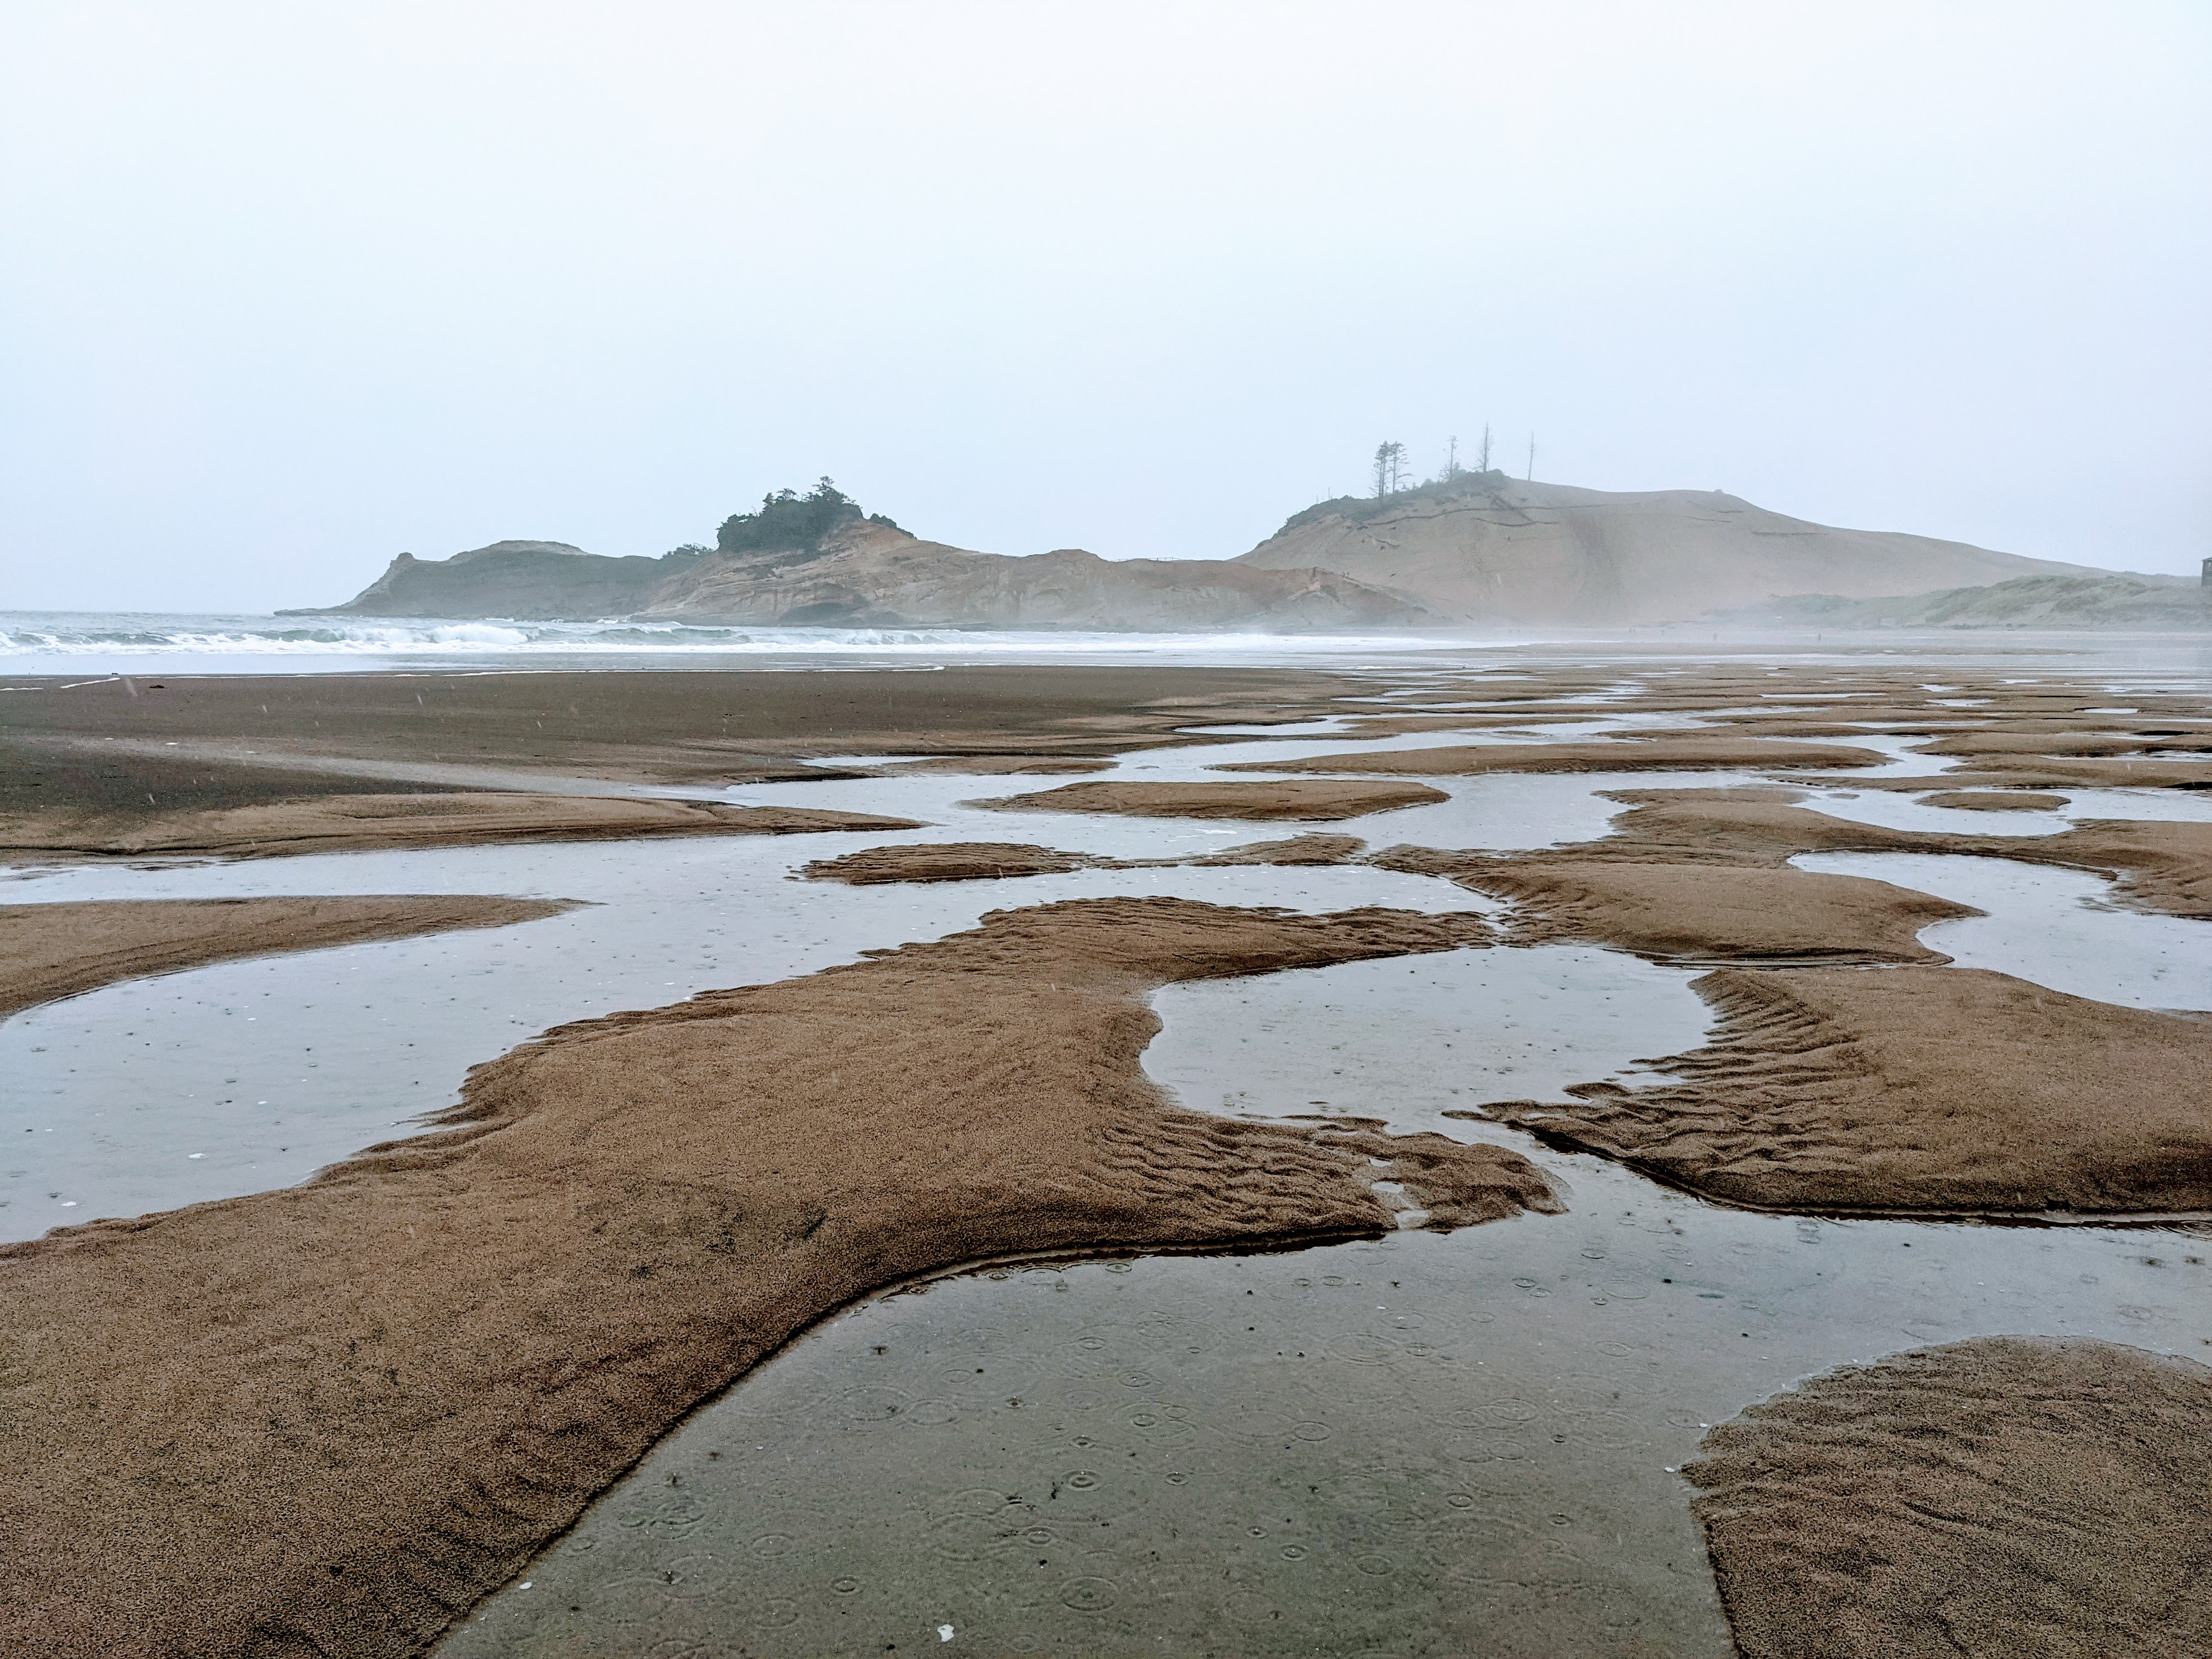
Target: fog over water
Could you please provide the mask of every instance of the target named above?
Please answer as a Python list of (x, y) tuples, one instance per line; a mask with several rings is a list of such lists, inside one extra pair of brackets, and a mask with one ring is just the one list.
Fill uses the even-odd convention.
[(2212, 15), (2198, 5), (1505, 5), (736, 8), (683, 3), (159, 7), (20, 0), (0, 22), (0, 608), (251, 612), (342, 600), (404, 549), (430, 558), (506, 537), (550, 537), (609, 554), (659, 554), (775, 489), (824, 474), (924, 536), (1003, 553), (1081, 544), (1112, 557), (1234, 556), (1316, 497), (1355, 489), (1378, 441), (1403, 440), (1424, 473), (1492, 424), (1504, 465), (1605, 489), (1721, 488), (1798, 516), (2120, 568), (2186, 572), (2212, 547), (2211, 317), (2202, 298), (2212, 242)]

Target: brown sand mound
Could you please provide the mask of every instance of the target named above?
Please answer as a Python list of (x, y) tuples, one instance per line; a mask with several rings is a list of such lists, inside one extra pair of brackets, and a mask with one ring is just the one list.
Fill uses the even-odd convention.
[(2131, 907), (2185, 917), (2212, 920), (2212, 823), (2092, 819), (2062, 835), (2034, 840), (2031, 847), (2043, 860), (2094, 870), (2116, 878), (2115, 898)]
[(1346, 819), (1374, 812), (1448, 799), (1445, 793), (1421, 785), (1322, 782), (1097, 782), (1079, 783), (1039, 793), (968, 803), (973, 805), (1009, 811), (1069, 811), (1150, 817), (1326, 821)]
[(2016, 787), (2049, 790), (2148, 787), (2192, 790), (2212, 788), (2212, 766), (2191, 760), (2124, 757), (2083, 758), (2006, 757), (1986, 756), (1953, 772), (1851, 780), (1858, 787), (1917, 792), (1934, 788)]
[(270, 897), (252, 899), (76, 902), (0, 907), (0, 1016), (109, 983), (224, 960), (461, 928), (500, 927), (560, 913), (572, 907), (566, 902), (467, 896), (392, 896), (371, 897)]
[(1695, 982), (1722, 1022), (1711, 1046), (1658, 1062), (1684, 1081), (1630, 1091), (1608, 1084), (1576, 1085), (1568, 1103), (1519, 1102), (1485, 1108), (1486, 1115), (1529, 1129), (1551, 1142), (1613, 1158), (1665, 1182), (1723, 1200), (1773, 1210), (1953, 1214), (2160, 1213), (2212, 1212), (2212, 1022), (2088, 1001), (1985, 970), (1911, 967), (1888, 969), (1718, 969)]
[(2212, 1529), (2212, 1370), (2183, 1359), (2094, 1340), (1991, 1337), (1901, 1354), (1815, 1377), (1714, 1429), (1683, 1474), (1703, 1490), (1695, 1503), (1737, 1648), (1745, 1659), (2021, 1659), (2021, 1656), (2195, 1656), (2212, 1652), (2212, 1582), (2206, 1577)]
[(2158, 734), (2099, 732), (2061, 728), (2029, 731), (1974, 731), (1948, 734), (1916, 746), (1918, 753), (1936, 756), (1974, 757), (2017, 756), (2054, 757), (2095, 757), (2135, 754), (2199, 754), (2212, 749), (2212, 733), (2167, 731)]
[(1623, 772), (1660, 770), (1767, 770), (1865, 767), (1884, 764), (1889, 757), (1869, 749), (1741, 738), (1671, 735), (1566, 744), (1498, 744), (1419, 750), (1347, 753), (1277, 762), (1232, 763), (1217, 769), (1237, 771), (1386, 774), (1396, 775), (1457, 775), (1498, 773)]
[(1841, 818), (1793, 804), (1803, 796), (1786, 790), (1686, 788), (1679, 790), (1615, 791), (1606, 796), (1630, 808), (1613, 820), (1607, 836), (1559, 850), (1590, 859), (1778, 866), (1799, 853), (1820, 851), (1978, 851), (1983, 839), (1937, 832), (1906, 831)]
[(811, 879), (836, 881), (854, 885), (976, 880), (1063, 873), (1095, 866), (1098, 861), (1082, 854), (1063, 852), (1031, 844), (967, 842), (878, 847), (807, 864), (799, 873)]
[(1212, 1117), (1174, 1108), (1143, 1075), (1139, 1055), (1159, 1024), (1142, 999), (1161, 983), (1454, 948), (1487, 937), (1480, 918), (1367, 910), (1318, 917), (1153, 899), (1084, 902), (992, 915), (976, 930), (807, 977), (562, 1028), (473, 1072), (445, 1131), (373, 1151), (304, 1186), (0, 1247), (0, 1402), (9, 1437), (0, 1479), (10, 1563), (0, 1583), (0, 1652), (46, 1655), (413, 1655), (556, 1535), (676, 1420), (830, 1310), (890, 1282), (1012, 1253), (1245, 1246), (1388, 1229), (1393, 1212), (1371, 1182), (1391, 1179), (1446, 1224), (1558, 1207), (1539, 1172), (1511, 1152), (1442, 1139)]
[(1969, 791), (1954, 790), (1934, 793), (1919, 798), (1917, 804), (1927, 806), (1974, 811), (2052, 811), (2068, 805), (2066, 796), (2025, 791)]
[(1684, 789), (1676, 791), (1616, 792), (1610, 796), (1632, 806), (1614, 821), (1609, 836), (1566, 849), (1577, 858), (1636, 862), (1680, 862), (1777, 866), (1799, 853), (1819, 851), (1905, 852), (1984, 856), (2091, 871), (2116, 880), (2115, 899), (2131, 907), (2190, 918), (2212, 918), (2212, 823), (2094, 819), (2049, 836), (1974, 836), (1901, 830), (1832, 817), (1796, 805), (1778, 791)]
[(303, 853), (444, 847), (532, 841), (570, 841), (723, 834), (771, 835), (920, 828), (915, 820), (789, 807), (744, 807), (695, 800), (472, 792), (462, 793), (326, 795), (319, 799), (156, 816), (130, 822), (75, 812), (23, 815), (0, 823), (0, 854), (272, 856)]
[(1388, 850), (1372, 860), (1383, 867), (1437, 876), (1516, 903), (1510, 942), (1528, 945), (1573, 938), (1611, 945), (1656, 959), (1942, 963), (1950, 959), (1918, 944), (1917, 932), (1936, 921), (1982, 914), (1973, 908), (1875, 880), (1780, 869), (1736, 869), (1700, 865), (1504, 858), (1404, 848)]
[(1310, 833), (1285, 839), (1249, 843), (1227, 848), (1189, 860), (1191, 864), (1206, 866), (1316, 866), (1340, 864), (1352, 860), (1363, 852), (1365, 843), (1359, 837), (1322, 833)]
[(1184, 859), (1120, 860), (1066, 852), (1030, 844), (976, 842), (905, 845), (875, 848), (805, 865), (799, 873), (806, 878), (866, 884), (998, 879), (1069, 872), (1076, 870), (1273, 866), (1313, 866), (1345, 863), (1362, 851), (1365, 842), (1351, 836), (1311, 834), (1281, 840), (1251, 843)]
[(1030, 756), (962, 756), (934, 757), (888, 763), (879, 769), (883, 774), (898, 775), (911, 774), (969, 775), (1057, 775), (1095, 773), (1112, 769), (1112, 761), (1069, 758), (1043, 758)]

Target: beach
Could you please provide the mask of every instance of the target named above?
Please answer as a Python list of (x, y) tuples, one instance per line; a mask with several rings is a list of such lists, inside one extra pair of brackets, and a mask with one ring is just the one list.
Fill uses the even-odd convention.
[[(1929, 1580), (1778, 1593), (1759, 1548), (1826, 1549), (1804, 1436), (1874, 1368), (1886, 1425), (1848, 1473), (1893, 1531), (1912, 1524), (1914, 1426), (1952, 1409), (1922, 1375), (2038, 1376), (2101, 1422), (2167, 1421), (2205, 1374), (2212, 1073), (2212, 699), (2197, 660), (2061, 641), (1291, 650), (1206, 663), (941, 663), (218, 675), (12, 676), (0, 707), (3, 1066), (23, 1124), (0, 1205), (13, 1572), (0, 1606), (9, 1645), (58, 1653), (806, 1653), (966, 1644), (999, 1652), (1456, 1650), (1492, 1632), (1528, 1653), (1800, 1653), (1824, 1626), (1879, 1632), (1925, 1624)], [(2185, 1647), (2203, 1608), (2085, 1570), (2040, 1603), (2038, 1627), (2087, 1641), (2108, 1619)], [(1996, 1601), (2044, 1544), (1975, 1556)], [(1974, 1433), (2039, 1446), (1996, 1402)], [(1979, 1620), (1957, 1650), (1998, 1653), (2003, 1627)], [(2141, 1474), (2142, 1506), (2198, 1503)]]

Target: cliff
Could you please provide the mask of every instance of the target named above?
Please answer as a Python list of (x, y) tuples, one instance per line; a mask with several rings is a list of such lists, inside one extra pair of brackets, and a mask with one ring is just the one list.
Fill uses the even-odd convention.
[(1838, 629), (1881, 627), (1939, 628), (2100, 629), (2142, 631), (2202, 630), (2212, 626), (2212, 591), (2183, 578), (2108, 574), (2094, 576), (2037, 576), (1932, 592), (1856, 599), (1832, 594), (1802, 595), (1747, 609), (1717, 613), (1713, 619), (1731, 624)]
[(2106, 574), (1914, 535), (1833, 528), (1787, 517), (1721, 492), (1676, 491), (1615, 493), (1510, 479), (1493, 471), (1377, 498), (1339, 498), (1300, 513), (1237, 562), (1269, 568), (1318, 567), (1399, 593), (1449, 618), (1488, 623), (1610, 625), (1692, 619), (1717, 608), (1756, 605), (1778, 596), (1820, 593), (1854, 599), (1988, 584), (2029, 575), (2100, 575)]
[(841, 524), (811, 550), (712, 556), (671, 578), (638, 612), (641, 617), (765, 624), (842, 626), (916, 625), (1188, 629), (1259, 627), (1279, 630), (1405, 626), (1435, 621), (1420, 605), (1343, 576), (1311, 569), (1266, 569), (1225, 561), (1110, 561), (1077, 549), (1028, 556), (989, 556), (921, 540), (877, 521)]
[(319, 610), (279, 611), (280, 615), (328, 614), (459, 618), (493, 617), (530, 620), (592, 619), (630, 614), (641, 606), (673, 572), (678, 558), (610, 557), (588, 554), (567, 544), (509, 539), (457, 554), (443, 561), (422, 561), (405, 552), (397, 556), (383, 574), (348, 603)]
[(1266, 568), (1224, 561), (1109, 561), (1076, 549), (1024, 557), (981, 554), (916, 538), (887, 521), (853, 513), (763, 545), (757, 514), (731, 521), (717, 550), (685, 549), (660, 559), (594, 556), (563, 544), (507, 541), (431, 562), (401, 555), (379, 580), (349, 602), (315, 614), (592, 620), (618, 617), (766, 626), (963, 626), (1178, 630), (1239, 629), (1307, 631), (1416, 625), (1437, 621), (1418, 604), (1328, 571)]

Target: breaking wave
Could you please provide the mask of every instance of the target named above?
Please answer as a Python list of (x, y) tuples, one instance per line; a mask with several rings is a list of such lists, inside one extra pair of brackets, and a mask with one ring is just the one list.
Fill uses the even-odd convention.
[(29, 672), (41, 659), (60, 666), (86, 659), (236, 658), (479, 659), (518, 657), (828, 655), (1036, 656), (1218, 653), (1402, 650), (1419, 642), (1401, 635), (1296, 635), (1223, 632), (1203, 634), (949, 628), (791, 628), (719, 626), (614, 619), (593, 623), (129, 613), (0, 612), (0, 665)]

